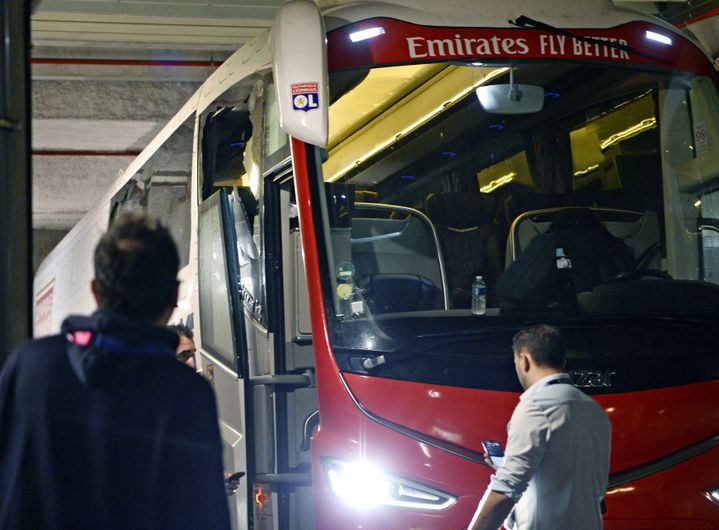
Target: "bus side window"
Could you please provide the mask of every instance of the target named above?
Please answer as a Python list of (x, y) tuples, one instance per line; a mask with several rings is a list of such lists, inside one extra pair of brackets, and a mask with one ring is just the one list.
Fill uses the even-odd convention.
[(244, 157), (247, 145), (252, 136), (253, 128), (250, 118), (250, 113), (245, 106), (223, 107), (208, 116), (203, 126), (202, 147), (202, 200), (206, 199), (220, 186), (240, 185), (239, 181), (246, 172)]
[(190, 223), (190, 188), (189, 184), (190, 176), (189, 170), (173, 174), (161, 175), (154, 175), (151, 180), (147, 203), (147, 213), (151, 216), (158, 218), (169, 228), (177, 244), (181, 267), (189, 263)]
[(189, 263), (190, 231), (190, 186), (194, 116), (182, 123), (113, 198), (111, 204), (110, 222), (120, 214), (127, 212), (142, 212), (158, 219), (169, 229), (177, 245), (181, 268)]
[(238, 240), (237, 249), (240, 270), (241, 294), (245, 306), (257, 321), (266, 326), (266, 294), (263, 249), (263, 195), (260, 164), (261, 134), (255, 134), (260, 128), (263, 116), (263, 101), (260, 94), (263, 84), (257, 77), (241, 83), (222, 96), (223, 101), (234, 101), (233, 106), (226, 106), (211, 110), (202, 117), (201, 140), (202, 159), (200, 185), (201, 201), (207, 200), (220, 188), (225, 188), (234, 201), (233, 212)]

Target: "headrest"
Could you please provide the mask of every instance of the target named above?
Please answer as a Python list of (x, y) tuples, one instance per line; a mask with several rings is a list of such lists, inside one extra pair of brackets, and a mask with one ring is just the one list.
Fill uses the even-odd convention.
[(559, 194), (555, 193), (549, 194), (527, 193), (520, 193), (511, 195), (507, 197), (504, 204), (505, 218), (510, 223), (517, 217), (523, 213), (531, 211), (562, 206), (566, 203), (567, 199), (564, 194)]
[(551, 233), (561, 230), (606, 230), (598, 218), (590, 209), (586, 208), (573, 207), (560, 210), (554, 218), (547, 231)]
[(491, 221), (491, 214), (486, 200), (481, 194), (468, 192), (440, 192), (428, 194), (424, 204), (424, 209), (429, 218), (436, 224), (445, 227), (459, 229), (466, 229), (480, 226)]

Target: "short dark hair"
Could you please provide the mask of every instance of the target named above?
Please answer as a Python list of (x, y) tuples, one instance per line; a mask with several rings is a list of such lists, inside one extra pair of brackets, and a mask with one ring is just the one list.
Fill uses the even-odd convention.
[(561, 332), (557, 327), (545, 324), (539, 324), (521, 330), (515, 334), (512, 345), (515, 355), (525, 349), (529, 352), (537, 365), (550, 367), (560, 369), (564, 368), (566, 361), (564, 341)]
[(175, 301), (179, 260), (177, 249), (170, 233), (159, 221), (137, 213), (125, 213), (114, 220), (95, 248), (94, 256), (95, 280), (99, 307), (116, 312), (131, 320), (152, 322), (158, 319)]
[(173, 324), (167, 326), (167, 328), (177, 333), (178, 335), (183, 336), (191, 340), (194, 340), (194, 334), (192, 330), (183, 323)]

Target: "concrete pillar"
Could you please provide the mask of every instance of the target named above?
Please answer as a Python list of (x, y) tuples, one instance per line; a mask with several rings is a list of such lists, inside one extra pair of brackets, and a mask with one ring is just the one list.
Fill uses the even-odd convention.
[(31, 300), (31, 247), (30, 126), (29, 95), (29, 51), (31, 2), (22, 0), (4, 0), (0, 5), (0, 119), (0, 364), (4, 363), (11, 350), (31, 334), (32, 311)]

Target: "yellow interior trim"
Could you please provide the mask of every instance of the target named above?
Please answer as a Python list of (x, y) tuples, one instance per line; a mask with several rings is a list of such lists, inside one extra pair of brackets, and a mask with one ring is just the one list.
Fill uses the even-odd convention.
[[(508, 71), (506, 67), (499, 68), (483, 67), (470, 68), (462, 67), (450, 67), (445, 69), (430, 82), (422, 86), (394, 105), (387, 111), (337, 145), (331, 152), (328, 161), (323, 164), (323, 172), (327, 181), (334, 182), (378, 152), (382, 151), (445, 111), (480, 86)], [(361, 84), (345, 96), (350, 98), (363, 96)]]

